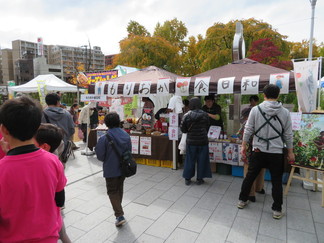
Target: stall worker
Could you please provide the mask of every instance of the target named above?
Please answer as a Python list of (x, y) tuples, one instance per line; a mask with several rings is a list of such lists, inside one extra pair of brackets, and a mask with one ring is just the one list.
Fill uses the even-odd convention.
[(217, 104), (216, 103), (214, 94), (210, 94), (204, 98), (205, 104), (202, 108), (203, 111), (207, 112), (207, 113), (209, 117), (209, 122), (210, 126), (219, 126), (223, 131), (223, 121), (221, 115), (221, 106)]

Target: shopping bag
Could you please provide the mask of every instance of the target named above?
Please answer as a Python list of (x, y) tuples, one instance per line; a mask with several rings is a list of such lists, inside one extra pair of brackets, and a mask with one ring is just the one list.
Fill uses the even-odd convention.
[(84, 139), (84, 135), (82, 129), (80, 128), (78, 128), (78, 135), (79, 139), (82, 139), (80, 140)]

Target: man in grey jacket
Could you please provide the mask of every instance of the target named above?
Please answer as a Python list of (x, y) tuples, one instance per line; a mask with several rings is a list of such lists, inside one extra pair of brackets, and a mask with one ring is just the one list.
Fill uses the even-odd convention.
[(67, 142), (74, 133), (75, 131), (74, 123), (71, 114), (66, 110), (60, 107), (60, 98), (58, 94), (54, 93), (50, 93), (46, 95), (45, 100), (48, 107), (44, 110), (44, 114), (42, 119), (42, 123), (49, 123), (54, 124), (63, 129), (64, 133), (63, 139), (66, 146)]
[(241, 191), (239, 197), (239, 201), (237, 205), (238, 209), (243, 209), (247, 204), (249, 194), (252, 184), (262, 168), (268, 168), (271, 174), (273, 205), (272, 203), (273, 218), (278, 219), (282, 218), (282, 204), (283, 198), (282, 177), (284, 165), (284, 156), (283, 152), (284, 144), (286, 145), (288, 152), (288, 161), (294, 161), (295, 157), (293, 153), (293, 141), (292, 124), (289, 111), (283, 107), (281, 103), (277, 101), (281, 89), (275, 85), (271, 84), (264, 87), (264, 101), (258, 106), (253, 107), (250, 113), (244, 132), (241, 152), (243, 160), (246, 156), (246, 144), (248, 143), (250, 136), (254, 135), (252, 145), (253, 149), (248, 169), (248, 172), (242, 184)]

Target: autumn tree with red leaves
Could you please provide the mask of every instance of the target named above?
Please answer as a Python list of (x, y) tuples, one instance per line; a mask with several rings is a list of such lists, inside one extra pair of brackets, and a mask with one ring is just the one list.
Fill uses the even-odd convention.
[(291, 61), (286, 60), (282, 60), (282, 58), (283, 52), (279, 50), (279, 47), (274, 44), (269, 37), (264, 39), (260, 39), (253, 42), (251, 47), (248, 53), (249, 53), (249, 58), (259, 62), (283, 69), (290, 70), (292, 69), (292, 65)]

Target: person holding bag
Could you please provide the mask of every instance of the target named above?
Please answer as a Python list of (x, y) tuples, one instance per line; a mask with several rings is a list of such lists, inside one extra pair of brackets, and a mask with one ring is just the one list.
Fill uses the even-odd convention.
[[(95, 148), (95, 150), (98, 160), (103, 161), (103, 177), (105, 178), (106, 182), (107, 193), (108, 195), (116, 217), (115, 225), (118, 227), (122, 225), (126, 222), (124, 215), (124, 212), (122, 207), (123, 189), (125, 177), (121, 169), (121, 159), (120, 155), (126, 151), (131, 151), (131, 140), (129, 135), (124, 130), (120, 128), (120, 118), (118, 114), (114, 112), (110, 112), (105, 116), (104, 121), (106, 125), (109, 129), (107, 133), (109, 136), (102, 136), (99, 140)], [(120, 153), (118, 153), (109, 139), (109, 137), (120, 151)]]

